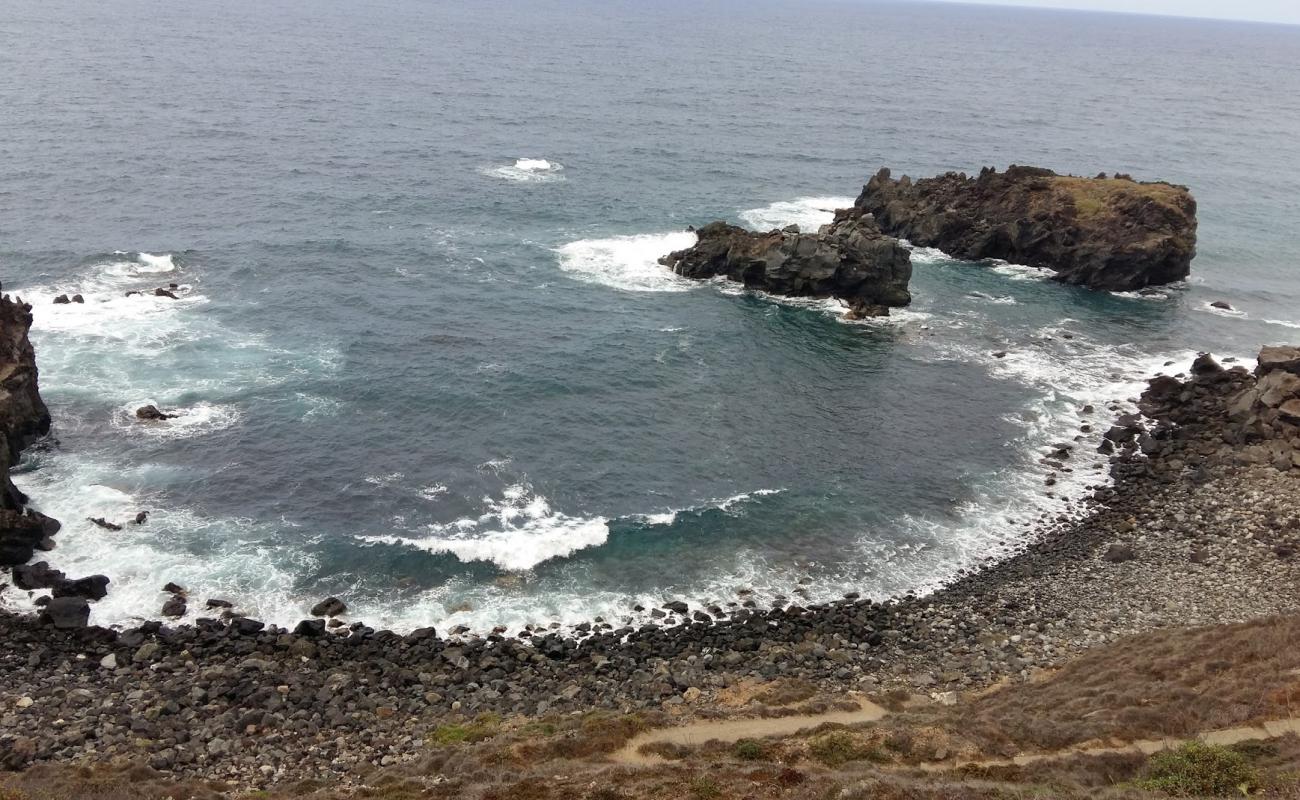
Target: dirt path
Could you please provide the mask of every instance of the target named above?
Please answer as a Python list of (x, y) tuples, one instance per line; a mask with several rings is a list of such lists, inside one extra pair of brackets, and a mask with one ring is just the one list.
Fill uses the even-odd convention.
[[(662, 743), (685, 746), (698, 746), (710, 741), (733, 743), (740, 740), (792, 735), (825, 724), (847, 725), (879, 721), (889, 714), (883, 707), (861, 699), (859, 710), (782, 717), (696, 722), (681, 726), (654, 730), (637, 735), (610, 757), (617, 763), (642, 766), (666, 764), (668, 759), (639, 752), (645, 745)], [(967, 766), (983, 767), (1025, 765), (1040, 761), (1066, 757), (1129, 753), (1151, 754), (1176, 747), (1188, 740), (1183, 738), (1143, 739), (1118, 746), (1071, 748), (1045, 753), (1025, 754), (1006, 759), (952, 760), (924, 763), (908, 767), (931, 771), (941, 771)], [(1292, 733), (1300, 734), (1300, 717), (1267, 721), (1255, 726), (1238, 727), (1203, 732), (1194, 738), (1207, 744), (1229, 745), (1244, 741), (1268, 739)]]
[(983, 767), (1025, 765), (1058, 758), (1126, 753), (1137, 753), (1148, 755), (1177, 747), (1192, 738), (1207, 744), (1227, 746), (1241, 742), (1273, 738), (1292, 733), (1300, 734), (1300, 719), (1292, 718), (1266, 721), (1256, 726), (1229, 728), (1203, 732), (1193, 737), (1137, 740), (1123, 745), (1104, 747), (1071, 748), (1045, 753), (1024, 754), (1005, 759), (959, 760), (922, 763), (917, 768), (929, 771), (941, 771), (967, 766)]
[(889, 713), (883, 708), (866, 700), (860, 700), (860, 709), (852, 711), (841, 711), (812, 715), (799, 715), (771, 718), (750, 718), (720, 721), (698, 722), (682, 726), (652, 730), (638, 735), (610, 757), (618, 763), (647, 766), (667, 763), (666, 758), (640, 753), (639, 749), (648, 744), (664, 743), (687, 746), (697, 746), (713, 740), (730, 743), (745, 739), (756, 739), (777, 736), (787, 736), (827, 723), (845, 725), (878, 721)]

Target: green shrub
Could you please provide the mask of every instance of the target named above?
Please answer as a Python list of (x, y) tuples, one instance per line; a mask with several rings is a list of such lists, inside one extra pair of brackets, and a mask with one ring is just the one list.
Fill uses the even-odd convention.
[(737, 741), (734, 747), (734, 754), (738, 759), (748, 761), (755, 761), (766, 760), (768, 757), (767, 747), (762, 743), (753, 739), (742, 739)]
[(835, 731), (813, 740), (809, 746), (809, 753), (817, 760), (829, 767), (837, 767), (852, 761), (863, 760), (884, 761), (884, 755), (877, 750), (865, 746), (852, 734), (846, 731)]
[(499, 732), (500, 717), (494, 714), (481, 714), (473, 722), (465, 724), (456, 723), (440, 725), (432, 733), (429, 738), (430, 742), (439, 745), (445, 745), (480, 742), (493, 737)]
[(693, 796), (698, 800), (713, 800), (721, 796), (722, 792), (721, 789), (714, 780), (706, 776), (698, 776), (691, 781), (691, 791)]
[(1137, 782), (1140, 787), (1178, 797), (1235, 795), (1246, 794), (1257, 785), (1257, 775), (1247, 758), (1241, 753), (1228, 748), (1190, 741), (1175, 749), (1155, 754), (1147, 764), (1147, 777)]

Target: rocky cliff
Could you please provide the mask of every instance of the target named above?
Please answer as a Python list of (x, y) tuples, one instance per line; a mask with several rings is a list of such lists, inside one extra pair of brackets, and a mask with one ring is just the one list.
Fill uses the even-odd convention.
[(860, 210), (873, 214), (884, 233), (905, 238), (917, 245), (938, 248), (956, 258), (974, 260), (994, 258), (1054, 270), (1059, 281), (1104, 290), (1132, 290), (1181, 280), (1188, 275), (1196, 241), (1196, 202), (1185, 187), (1164, 183), (1142, 183), (1125, 176), (1085, 178), (1055, 174), (1051, 170), (1013, 165), (1003, 173), (987, 167), (975, 178), (956, 172), (914, 181), (906, 176), (894, 181), (888, 169), (881, 169), (868, 183), (855, 203)]
[(32, 321), (31, 306), (3, 294), (0, 298), (0, 566), (26, 563), (36, 548), (58, 529), (58, 522), (26, 508), (27, 499), (10, 480), (9, 469), (16, 463), (23, 448), (50, 430), (50, 416), (38, 392), (35, 356), (28, 334)]
[(907, 286), (912, 272), (908, 251), (895, 239), (884, 235), (871, 218), (856, 209), (838, 210), (834, 221), (816, 233), (802, 233), (795, 227), (760, 234), (717, 221), (697, 230), (698, 240), (693, 247), (667, 255), (659, 261), (685, 277), (701, 279), (724, 275), (747, 286), (780, 295), (806, 297), (834, 297), (846, 301), (853, 316), (876, 316), (888, 314), (888, 308), (905, 306), (912, 300)]

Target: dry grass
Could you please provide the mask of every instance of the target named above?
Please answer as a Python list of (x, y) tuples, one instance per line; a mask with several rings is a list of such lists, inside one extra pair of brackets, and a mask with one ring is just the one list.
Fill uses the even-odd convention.
[(1083, 655), (1045, 681), (1010, 687), (951, 710), (945, 726), (981, 744), (983, 752), (1000, 753), (1027, 750), (1051, 750), (1096, 740), (1132, 740), (1165, 736), (1182, 737), (1198, 731), (1237, 726), (1264, 719), (1300, 715), (1300, 615), (1229, 626), (1165, 631), (1128, 639)]
[(1060, 176), (1052, 179), (1053, 190), (1071, 200), (1080, 219), (1090, 220), (1118, 213), (1118, 208), (1131, 204), (1135, 200), (1146, 198), (1172, 209), (1180, 209), (1186, 194), (1186, 190), (1166, 183), (1141, 183), (1120, 178), (1086, 178), (1071, 176)]

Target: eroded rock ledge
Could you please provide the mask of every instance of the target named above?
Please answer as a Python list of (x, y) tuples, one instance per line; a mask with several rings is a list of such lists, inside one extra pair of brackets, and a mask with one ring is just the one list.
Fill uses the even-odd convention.
[(1013, 165), (1003, 173), (986, 167), (976, 178), (953, 172), (913, 182), (907, 175), (895, 181), (886, 167), (872, 177), (855, 203), (861, 211), (873, 214), (881, 230), (921, 246), (938, 248), (958, 259), (999, 259), (1054, 270), (1058, 281), (1103, 290), (1134, 290), (1181, 280), (1188, 276), (1196, 242), (1196, 203), (1186, 187), (1160, 182), (1139, 182), (1122, 175), (1085, 178), (1058, 174), (1048, 169)]
[(799, 297), (834, 297), (847, 302), (854, 317), (888, 315), (888, 308), (907, 306), (912, 299), (907, 287), (912, 273), (909, 252), (895, 239), (884, 235), (872, 219), (856, 208), (837, 211), (834, 221), (814, 233), (801, 233), (796, 226), (760, 234), (718, 221), (698, 229), (698, 242), (690, 248), (669, 254), (659, 261), (680, 275), (700, 279), (725, 276), (752, 288), (781, 295)]

